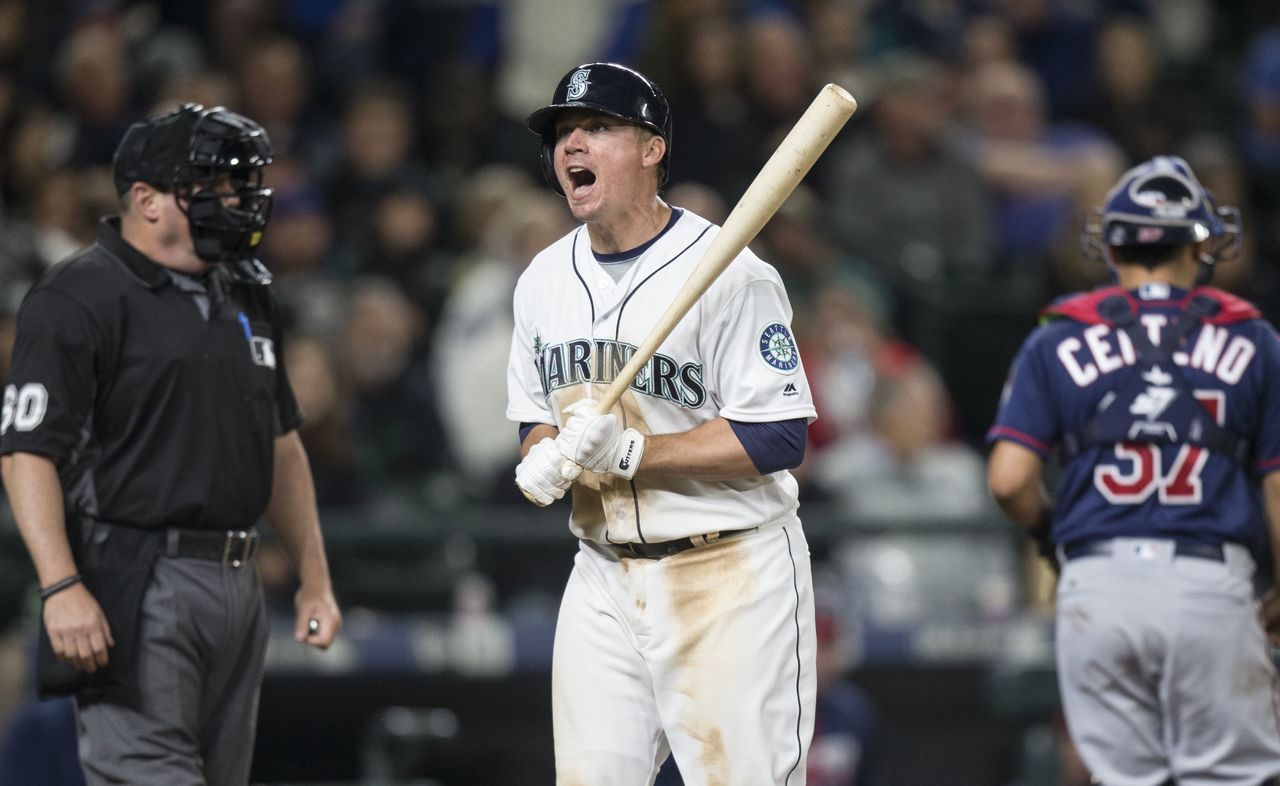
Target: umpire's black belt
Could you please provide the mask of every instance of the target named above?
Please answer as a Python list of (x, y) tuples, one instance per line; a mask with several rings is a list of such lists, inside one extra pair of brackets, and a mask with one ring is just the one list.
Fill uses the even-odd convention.
[[(1175, 557), (1188, 557), (1222, 562), (1226, 561), (1222, 544), (1173, 539)], [(1115, 545), (1112, 539), (1095, 539), (1072, 542), (1064, 545), (1061, 554), (1067, 560), (1093, 556), (1111, 556), (1114, 552)], [(1158, 538), (1155, 540), (1169, 540), (1166, 538)]]
[(618, 558), (635, 558), (659, 560), (690, 549), (711, 545), (729, 538), (755, 532), (758, 527), (743, 529), (727, 530), (672, 540), (650, 543), (603, 543), (593, 542), (592, 545)]
[(225, 565), (237, 568), (251, 560), (257, 551), (259, 536), (255, 530), (207, 530), (176, 528), (170, 528), (165, 531), (166, 539), (165, 555), (171, 557), (182, 557), (203, 559), (221, 562)]

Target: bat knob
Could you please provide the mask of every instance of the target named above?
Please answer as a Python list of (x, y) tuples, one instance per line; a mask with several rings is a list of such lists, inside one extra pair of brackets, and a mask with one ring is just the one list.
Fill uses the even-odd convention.
[(529, 502), (539, 507), (545, 507), (547, 504), (535, 499), (529, 492), (522, 488), (520, 488), (523, 495)]

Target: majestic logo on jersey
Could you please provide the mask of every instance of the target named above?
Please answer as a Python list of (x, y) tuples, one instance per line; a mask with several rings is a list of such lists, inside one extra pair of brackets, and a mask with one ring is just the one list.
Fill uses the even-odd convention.
[(787, 397), (793, 397), (799, 395), (799, 393), (794, 383), (788, 382), (784, 387), (782, 396)]
[(763, 329), (759, 339), (759, 347), (760, 355), (768, 365), (778, 371), (785, 373), (792, 373), (798, 368), (799, 356), (795, 342), (786, 326), (780, 323), (772, 323)]
[(589, 69), (582, 69), (575, 72), (570, 78), (567, 90), (567, 99), (571, 101), (579, 100), (586, 94), (589, 83), (588, 79), (590, 71)]
[[(558, 344), (546, 344), (536, 335), (532, 345), (543, 393), (547, 396), (558, 389), (587, 382), (608, 384), (614, 380), (637, 349), (634, 345), (603, 339), (580, 339)], [(707, 402), (703, 365), (691, 362), (682, 364), (666, 355), (655, 354), (640, 370), (629, 388), (638, 393), (666, 400), (689, 409), (697, 409)]]

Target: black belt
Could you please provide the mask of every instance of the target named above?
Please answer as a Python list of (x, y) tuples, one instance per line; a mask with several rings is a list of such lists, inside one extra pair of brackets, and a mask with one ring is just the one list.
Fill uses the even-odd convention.
[(757, 531), (757, 527), (743, 529), (722, 531), (678, 539), (653, 543), (592, 543), (597, 547), (619, 558), (636, 558), (658, 560), (691, 549), (714, 544), (725, 539)]
[[(1174, 555), (1179, 556), (1225, 562), (1225, 554), (1222, 544), (1182, 540), (1174, 539)], [(1096, 539), (1092, 540), (1077, 541), (1063, 545), (1062, 554), (1066, 560), (1092, 556), (1110, 556), (1114, 550), (1113, 539)]]
[(252, 559), (257, 550), (259, 537), (255, 530), (203, 530), (170, 528), (166, 532), (167, 537), (166, 556), (196, 558), (217, 561), (229, 566), (237, 568)]

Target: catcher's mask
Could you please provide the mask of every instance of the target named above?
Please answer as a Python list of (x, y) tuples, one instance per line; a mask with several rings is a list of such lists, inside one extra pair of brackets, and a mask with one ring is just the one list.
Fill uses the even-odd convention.
[(236, 277), (263, 285), (271, 281), (270, 272), (254, 257), (271, 213), (272, 190), (262, 187), (263, 169), (273, 161), (273, 149), (265, 130), (252, 120), (219, 106), (209, 109), (195, 103), (186, 103), (174, 111), (131, 125), (118, 146), (113, 162), (113, 175), (118, 193), (122, 195), (136, 182), (143, 182), (175, 195), (187, 217), (198, 258), (207, 262), (225, 264)]
[(666, 152), (659, 166), (659, 187), (666, 182), (671, 148), (671, 116), (668, 102), (658, 86), (639, 72), (622, 65), (611, 63), (587, 63), (571, 69), (558, 84), (550, 104), (533, 112), (526, 121), (527, 127), (542, 139), (541, 155), (542, 171), (549, 185), (560, 195), (565, 195), (554, 172), (555, 126), (557, 115), (564, 109), (582, 109), (604, 113), (647, 128), (662, 137), (666, 143)]
[(1102, 207), (1094, 209), (1086, 216), (1082, 240), (1085, 257), (1112, 265), (1110, 246), (1174, 245), (1200, 243), (1199, 260), (1202, 264), (1197, 283), (1206, 284), (1212, 276), (1216, 263), (1238, 257), (1241, 244), (1241, 218), (1237, 208), (1218, 205), (1210, 192), (1202, 186), (1186, 162), (1177, 156), (1157, 156), (1125, 173), (1107, 195)]

